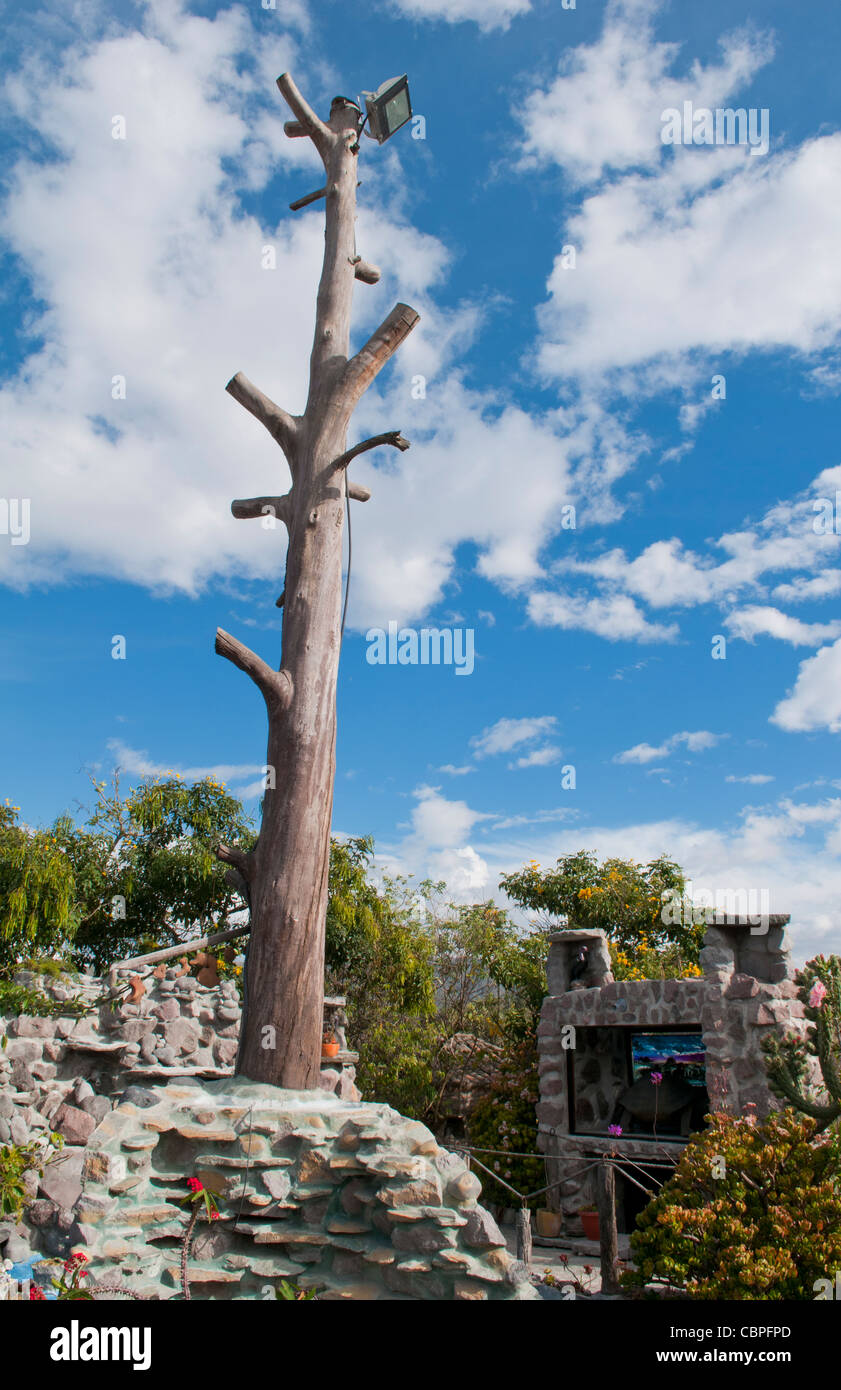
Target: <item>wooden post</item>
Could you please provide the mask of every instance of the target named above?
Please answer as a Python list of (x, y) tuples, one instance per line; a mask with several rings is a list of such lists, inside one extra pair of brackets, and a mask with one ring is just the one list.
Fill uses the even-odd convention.
[(530, 1267), (532, 1255), (531, 1217), (529, 1208), (524, 1205), (517, 1211), (516, 1224), (516, 1241), (517, 1259)]
[[(251, 909), (251, 931), (244, 974), (245, 994), (236, 1072), (254, 1080), (294, 1089), (316, 1089), (319, 1081), (323, 1015), (324, 946), (336, 740), (336, 697), (342, 601), (342, 543), (345, 497), (365, 501), (370, 493), (344, 477), (349, 461), (381, 439), (347, 449), (347, 427), (361, 396), (419, 319), (415, 310), (399, 303), (354, 357), (348, 357), (352, 299), (359, 263), (354, 234), (361, 111), (346, 98), (335, 98), (327, 123), (316, 115), (287, 73), (276, 82), (295, 119), (285, 127), (290, 138), (310, 138), (325, 167), (325, 251), (318, 293), (306, 408), (301, 416), (290, 415), (239, 372), (228, 382), (227, 391), (266, 428), (283, 453), (293, 483), (287, 493), (272, 487), (266, 496), (233, 501), (232, 514), (241, 519), (272, 517), (275, 526), (259, 530), (257, 542), (288, 531), (279, 670), (222, 629), (217, 630), (215, 651), (250, 676), (265, 701), (268, 719), (267, 780), (259, 839), (250, 853), (222, 844), (215, 851), (242, 889)], [(407, 447), (398, 430), (381, 442)]]
[(618, 1252), (618, 1238), (615, 1201), (615, 1177), (613, 1164), (609, 1158), (603, 1158), (597, 1169), (597, 1203), (599, 1218), (601, 1282), (601, 1292), (610, 1295), (618, 1294), (620, 1290), (617, 1274)]

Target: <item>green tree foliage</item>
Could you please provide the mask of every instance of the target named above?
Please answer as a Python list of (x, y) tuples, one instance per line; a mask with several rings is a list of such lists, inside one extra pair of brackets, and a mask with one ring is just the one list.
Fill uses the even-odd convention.
[[(810, 1020), (812, 1027), (805, 1038), (789, 1034), (781, 1038), (777, 1035), (765, 1039), (762, 1046), (766, 1054), (769, 1084), (777, 1096), (816, 1121), (819, 1132), (834, 1124), (841, 1116), (841, 957), (820, 955), (807, 963), (795, 977), (806, 1018)], [(817, 1094), (811, 1080), (816, 1059), (823, 1081), (823, 1094)]]
[(663, 911), (664, 903), (683, 905), (686, 885), (685, 876), (678, 865), (663, 855), (645, 865), (614, 858), (600, 863), (594, 853), (584, 850), (559, 858), (554, 868), (544, 870), (533, 860), (517, 873), (503, 876), (499, 885), (515, 903), (538, 914), (538, 919), (548, 928), (603, 929), (619, 958), (615, 959), (617, 978), (646, 978), (639, 972), (640, 964), (657, 974), (682, 974), (691, 966), (696, 974), (704, 923), (691, 921), (691, 913)]
[(0, 808), (0, 971), (29, 956), (60, 950), (72, 935), (76, 926), (74, 877), (58, 835), (53, 831), (31, 831), (19, 823), (17, 807), (10, 806), (8, 802)]
[(722, 1115), (710, 1116), (709, 1129), (691, 1138), (671, 1179), (637, 1218), (637, 1229), (631, 1236), (631, 1252), (636, 1268), (622, 1276), (628, 1287), (660, 1286), (663, 1290), (679, 1290), (702, 1300), (814, 1300), (817, 1283), (841, 1268), (841, 1189), (838, 1184), (841, 1152), (837, 1138), (815, 1142), (815, 1121), (786, 1110), (759, 1124)]
[[(489, 1095), (474, 1108), (469, 1119), (469, 1143), (480, 1151), (476, 1156), (484, 1166), (476, 1170), (483, 1187), (483, 1201), (499, 1207), (519, 1206), (519, 1202), (508, 1188), (524, 1195), (538, 1191), (547, 1184), (543, 1159), (522, 1156), (537, 1153), (537, 1124), (538, 1078), (536, 1036), (529, 1035), (509, 1043), (495, 1083)], [(534, 1209), (547, 1204), (546, 1194), (530, 1199), (528, 1205)], [(503, 1185), (484, 1169), (489, 1169), (508, 1185)]]
[[(438, 1129), (442, 1094), (460, 1062), (446, 1047), (455, 1034), (469, 1033), (478, 1043), (489, 1042), (532, 1046), (545, 988), (546, 934), (534, 929), (522, 931), (493, 902), (460, 906), (447, 901), (445, 884), (385, 877), (379, 889), (370, 881), (371, 840), (355, 839), (332, 844), (326, 950), (327, 990), (347, 996), (350, 1037), (360, 1056), (358, 1079), (365, 1098), (384, 1101)], [(536, 1075), (536, 1060), (529, 1070), (533, 1086)]]
[(78, 967), (101, 972), (116, 959), (171, 944), (206, 930), (225, 928), (231, 915), (244, 910), (242, 895), (228, 882), (226, 867), (215, 859), (215, 846), (221, 841), (235, 842), (247, 849), (256, 834), (239, 801), (210, 777), (191, 785), (175, 777), (149, 780), (122, 796), (117, 778), (110, 788), (103, 782), (94, 782), (96, 805), (81, 827), (65, 814), (47, 831), (29, 832), (17, 826), (8, 811), (0, 821), (0, 960), (7, 970), (34, 953), (69, 951)]
[(347, 996), (349, 1028), (353, 1046), (361, 1054), (357, 1072), (359, 1086), (366, 1098), (388, 1102), (409, 1115), (420, 1117), (434, 1098), (435, 987), (433, 965), (434, 943), (419, 917), (416, 898), (406, 880), (387, 880), (380, 891), (368, 878), (374, 842), (367, 838), (353, 838), (343, 842), (332, 841), (331, 850), (325, 957), (326, 991)]

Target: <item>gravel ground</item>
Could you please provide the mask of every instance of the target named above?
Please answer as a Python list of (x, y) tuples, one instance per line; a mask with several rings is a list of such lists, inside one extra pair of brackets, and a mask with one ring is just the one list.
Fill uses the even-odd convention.
[[(569, 1283), (573, 1277), (578, 1279), (585, 1289), (592, 1295), (599, 1296), (601, 1291), (599, 1243), (570, 1237), (557, 1246), (533, 1243), (531, 1266), (532, 1276), (540, 1279), (548, 1269), (554, 1278)], [(505, 1223), (501, 1227), (511, 1254), (516, 1256), (516, 1233), (513, 1224)], [(625, 1261), (629, 1260), (629, 1237), (620, 1234), (618, 1242), (619, 1257)], [(565, 1297), (562, 1291), (544, 1285), (541, 1291), (550, 1300)]]

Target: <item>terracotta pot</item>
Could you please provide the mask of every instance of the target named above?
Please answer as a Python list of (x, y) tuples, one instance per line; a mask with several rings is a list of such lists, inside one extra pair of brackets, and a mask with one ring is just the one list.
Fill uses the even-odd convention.
[(595, 1241), (599, 1241), (600, 1237), (599, 1216), (597, 1211), (581, 1211), (579, 1214), (582, 1224), (585, 1236), (588, 1240)]
[(339, 1043), (335, 1042), (323, 1042), (322, 1047), (322, 1057), (333, 1058), (337, 1056), (340, 1050)]
[(536, 1212), (536, 1226), (538, 1235), (547, 1238), (557, 1238), (561, 1235), (562, 1221), (561, 1213), (539, 1208)]

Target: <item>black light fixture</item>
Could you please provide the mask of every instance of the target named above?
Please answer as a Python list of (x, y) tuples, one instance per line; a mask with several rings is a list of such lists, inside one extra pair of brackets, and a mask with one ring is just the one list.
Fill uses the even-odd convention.
[(369, 129), (368, 134), (382, 144), (411, 119), (412, 113), (407, 74), (387, 80), (374, 92), (362, 92), (365, 99)]

